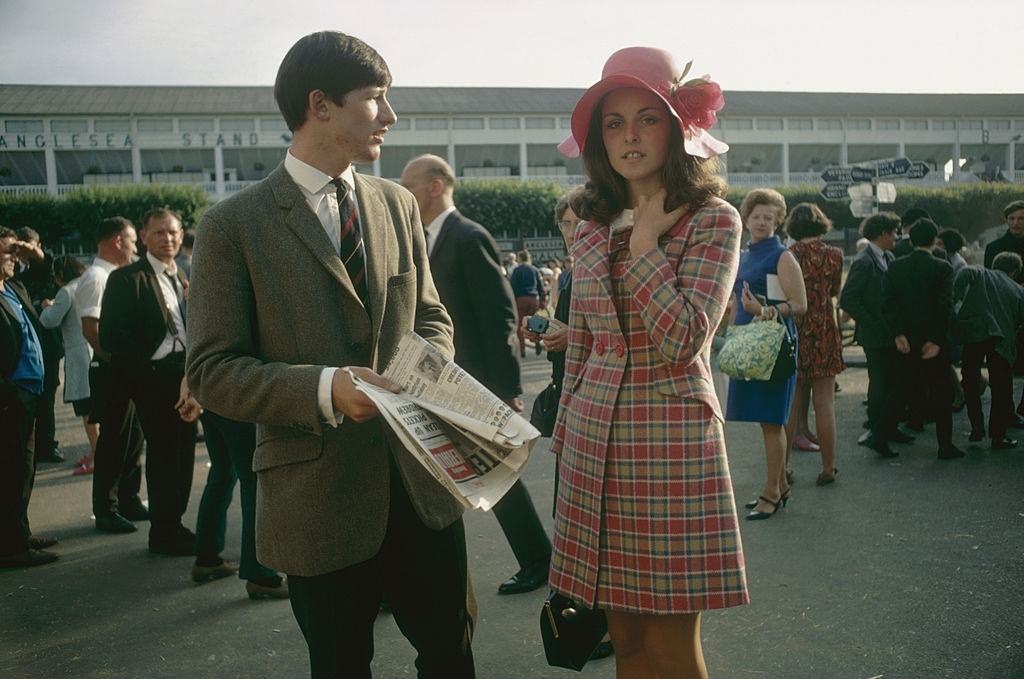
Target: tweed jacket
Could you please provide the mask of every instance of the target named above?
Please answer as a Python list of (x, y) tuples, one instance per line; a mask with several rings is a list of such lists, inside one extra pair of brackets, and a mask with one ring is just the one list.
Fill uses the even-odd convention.
[(63, 401), (70, 402), (90, 398), (90, 387), (88, 379), (89, 365), (92, 359), (92, 349), (83, 335), (81, 321), (75, 296), (80, 278), (76, 278), (59, 289), (52, 305), (42, 310), (39, 315), (41, 323), (48, 328), (60, 328), (62, 334), (65, 351), (64, 362), (64, 382)]
[(355, 188), (367, 259), (368, 309), (363, 306), (327, 234), (282, 163), (262, 182), (211, 207), (199, 223), (193, 257), (188, 320), (187, 377), (200, 403), (225, 417), (258, 424), (253, 469), (258, 473), (257, 552), (260, 562), (289, 574), (310, 576), (327, 573), (367, 560), (379, 551), (388, 523), (390, 460), (392, 454), (413, 504), (426, 526), (440, 530), (461, 516), (460, 506), (400, 445), (378, 417), (360, 425), (345, 417), (336, 429), (321, 422), (317, 396), (319, 377), (325, 367), (366, 366), (383, 372), (404, 333), (411, 329), (452, 357), (452, 322), (439, 300), (430, 273), (418, 211), (413, 196), (392, 182), (355, 174)]

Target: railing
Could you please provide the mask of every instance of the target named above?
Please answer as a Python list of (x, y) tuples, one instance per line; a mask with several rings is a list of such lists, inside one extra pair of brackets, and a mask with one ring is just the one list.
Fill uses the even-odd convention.
[(765, 172), (761, 173), (730, 173), (724, 176), (729, 186), (738, 187), (770, 187), (783, 185), (783, 174), (780, 172)]

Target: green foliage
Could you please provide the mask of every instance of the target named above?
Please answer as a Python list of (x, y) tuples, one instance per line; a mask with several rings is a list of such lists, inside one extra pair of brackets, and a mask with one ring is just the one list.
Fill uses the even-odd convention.
[[(1002, 210), (1010, 201), (1024, 199), (1024, 186), (1002, 183), (982, 183), (945, 187), (919, 187), (904, 183), (897, 183), (897, 199), (894, 205), (882, 205), (880, 209), (902, 214), (912, 207), (924, 209), (941, 228), (949, 227), (958, 229), (968, 242), (975, 240), (983, 231), (1003, 223)], [(857, 229), (862, 220), (851, 215), (848, 201), (826, 201), (820, 194), (821, 187), (813, 185), (799, 185), (795, 186), (775, 187), (785, 198), (789, 209), (802, 202), (816, 203), (833, 222), (835, 229)], [(726, 199), (738, 208), (748, 189), (733, 188), (729, 192)]]
[(554, 205), (565, 189), (554, 183), (534, 181), (476, 181), (470, 180), (456, 183), (454, 199), (460, 211), (468, 218), (478, 222), (493, 234), (531, 234), (535, 232), (541, 235), (558, 236), (553, 215)]
[(185, 228), (194, 227), (203, 211), (213, 202), (200, 186), (179, 184), (144, 184), (146, 185), (90, 186), (75, 190), (62, 196), (0, 194), (0, 224), (14, 228), (30, 226), (39, 232), (45, 245), (49, 247), (61, 241), (66, 247), (90, 250), (94, 249), (93, 230), (100, 220), (113, 216), (125, 216), (138, 226), (144, 213), (154, 207), (169, 207), (181, 214)]

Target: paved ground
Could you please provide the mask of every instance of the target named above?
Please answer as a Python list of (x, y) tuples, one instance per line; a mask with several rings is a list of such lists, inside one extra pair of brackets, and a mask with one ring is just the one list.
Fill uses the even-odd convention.
[[(1024, 452), (995, 452), (973, 445), (964, 461), (936, 462), (932, 430), (890, 463), (853, 444), (860, 431), (866, 374), (855, 367), (841, 375), (839, 483), (820, 489), (812, 484), (818, 470), (815, 454), (795, 453), (796, 481), (790, 506), (768, 521), (742, 524), (752, 605), (705, 615), (702, 632), (711, 675), (728, 678), (1008, 678), (1024, 676)], [(30, 513), (35, 532), (60, 537), (58, 563), (25, 571), (0, 571), (0, 677), (306, 677), (305, 648), (286, 602), (250, 602), (240, 581), (230, 579), (195, 587), (187, 577), (191, 559), (149, 556), (145, 529), (127, 537), (96, 533), (89, 518), (89, 478), (71, 477), (69, 466), (42, 465)], [(546, 667), (536, 625), (544, 591), (509, 598), (495, 595), (496, 585), (515, 570), (513, 557), (493, 516), (476, 513), (467, 516), (471, 569), (481, 607), (475, 651), (480, 679), (567, 677), (572, 673)], [(734, 484), (739, 503), (757, 495), (764, 471), (759, 431), (755, 426), (729, 424), (727, 434)], [(415, 677), (412, 653), (389, 617), (378, 619), (375, 677)], [(553, 465), (544, 444), (536, 450), (525, 479), (549, 527)], [(69, 412), (62, 411), (59, 439), (71, 461), (84, 452), (84, 434)], [(531, 357), (525, 367), (530, 399), (547, 383), (548, 362)], [(227, 556), (237, 557), (241, 523), (236, 500), (231, 509)], [(206, 471), (205, 451), (200, 447), (193, 498), (187, 520), (193, 522)], [(603, 659), (585, 669), (589, 677), (614, 677), (614, 662)], [(966, 447), (964, 417), (957, 419), (958, 441)]]

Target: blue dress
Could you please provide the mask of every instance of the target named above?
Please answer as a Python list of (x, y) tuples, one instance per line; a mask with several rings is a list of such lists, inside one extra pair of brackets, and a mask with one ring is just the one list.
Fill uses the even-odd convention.
[[(763, 381), (730, 379), (726, 416), (726, 420), (766, 423), (785, 424), (788, 418), (795, 390), (796, 374), (784, 383), (772, 383)], [(741, 297), (744, 282), (748, 283), (752, 294), (768, 300), (768, 304), (778, 304), (786, 300), (767, 298), (767, 275), (778, 273), (778, 261), (786, 249), (776, 235), (767, 239), (753, 243), (741, 254), (737, 279), (734, 288), (737, 311), (734, 325), (746, 325), (754, 317), (743, 308)], [(791, 339), (795, 344), (797, 335), (793, 318), (784, 319)]]

